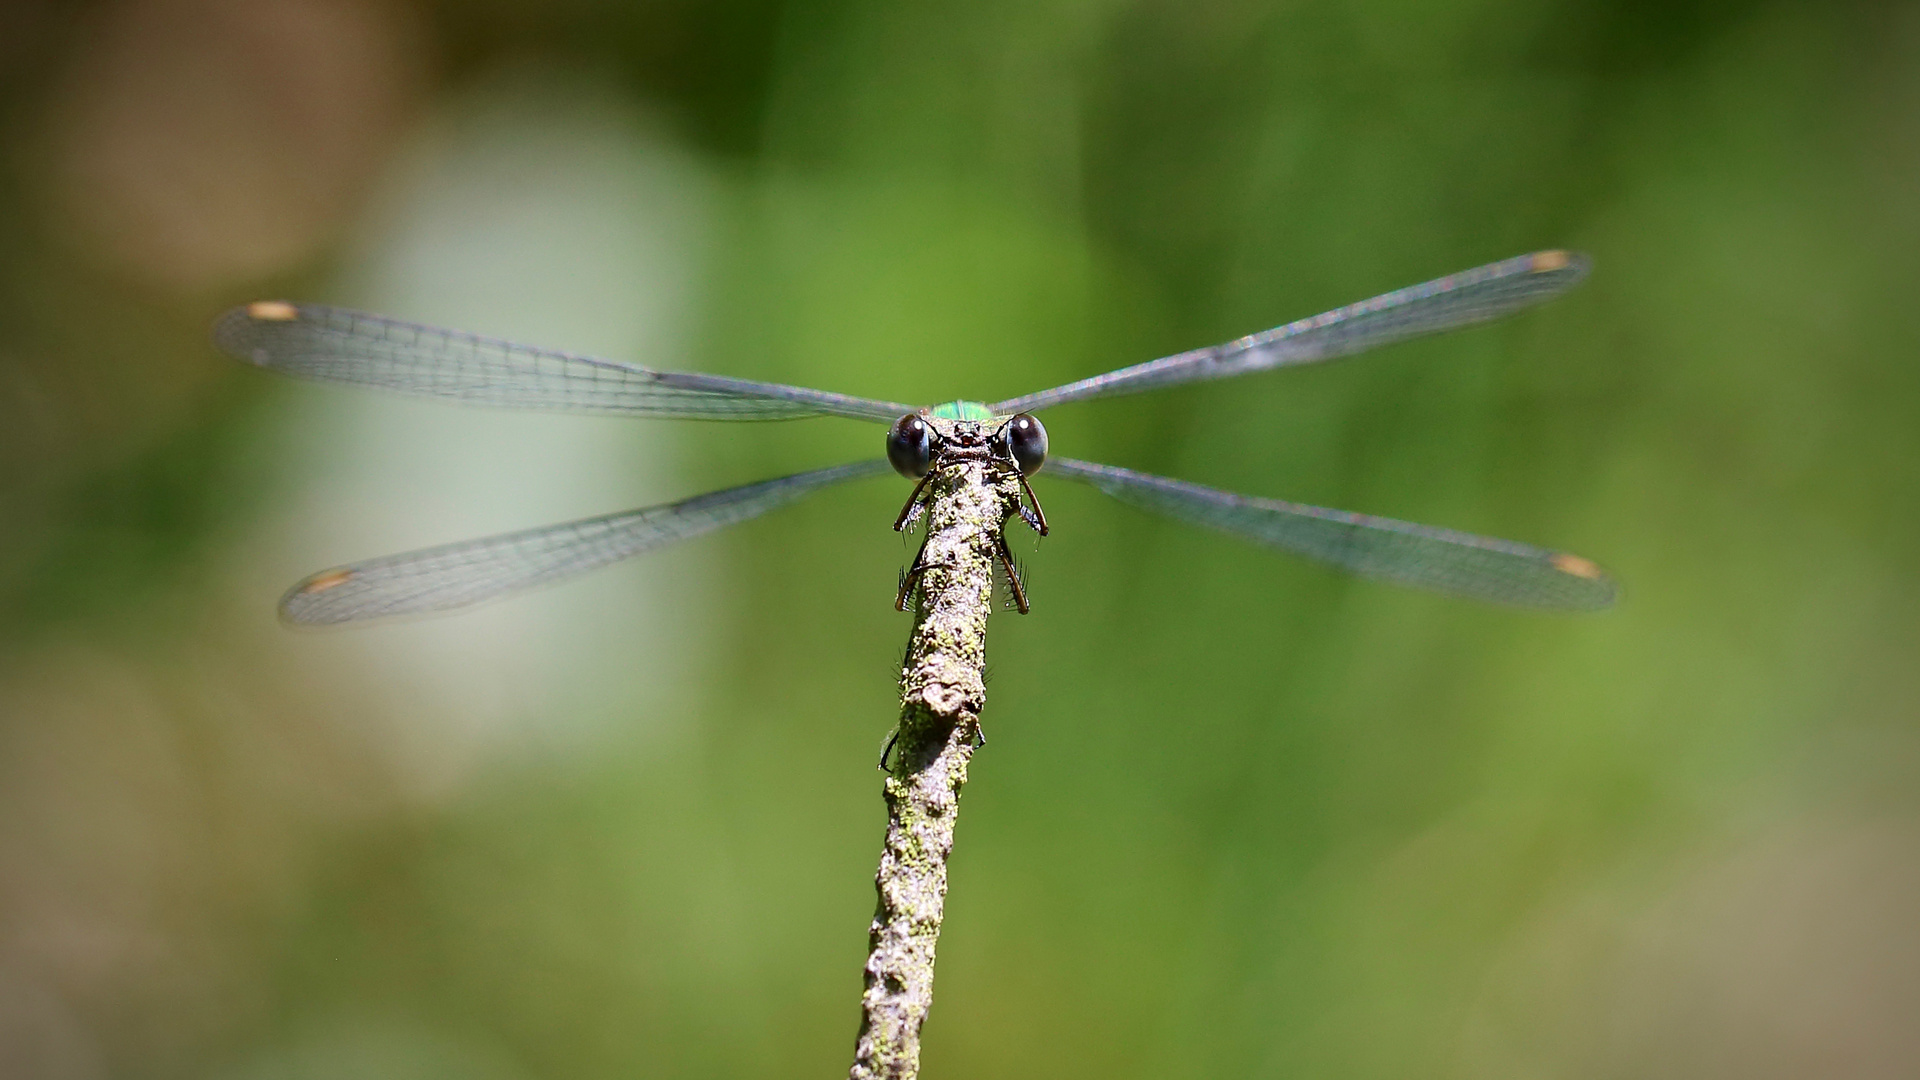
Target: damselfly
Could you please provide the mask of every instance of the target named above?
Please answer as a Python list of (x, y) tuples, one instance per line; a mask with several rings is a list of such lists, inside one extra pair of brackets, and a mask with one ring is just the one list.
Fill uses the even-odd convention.
[[(312, 575), (285, 594), (280, 610), (290, 622), (321, 624), (447, 610), (569, 576), (753, 517), (825, 487), (894, 470), (919, 483), (894, 525), (904, 530), (917, 518), (927, 478), (944, 465), (972, 461), (981, 480), (1017, 478), (1024, 499), (1009, 511), (1044, 536), (1049, 527), (1027, 478), (1036, 474), (1078, 481), (1139, 507), (1316, 559), (1358, 574), (1471, 598), (1533, 608), (1594, 610), (1612, 603), (1615, 586), (1595, 563), (1575, 555), (1398, 520), (1242, 495), (1108, 465), (1050, 456), (1045, 429), (1034, 413), (1055, 405), (1331, 359), (1413, 336), (1488, 320), (1558, 295), (1583, 279), (1589, 263), (1575, 252), (1547, 251), (1513, 258), (1383, 295), (1221, 345), (1183, 353), (992, 404), (961, 400), (927, 408), (771, 383), (679, 372), (549, 350), (320, 305), (263, 300), (228, 312), (215, 324), (216, 345), (240, 360), (302, 377), (389, 389), (476, 404), (588, 413), (713, 420), (766, 420), (825, 415), (888, 423), (885, 458), (819, 469), (645, 508), (349, 564)], [(1000, 528), (992, 538), (1020, 611), (1029, 605)], [(902, 579), (896, 606), (904, 607), (924, 564), (925, 548)]]

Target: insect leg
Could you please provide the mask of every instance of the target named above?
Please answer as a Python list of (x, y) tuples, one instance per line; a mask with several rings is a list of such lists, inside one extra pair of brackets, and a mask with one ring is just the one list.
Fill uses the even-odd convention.
[(1003, 530), (996, 533), (996, 544), (997, 552), (1005, 569), (1009, 586), (1018, 612), (1024, 615), (1030, 611), (1027, 597)]
[(933, 474), (931, 470), (916, 485), (902, 509), (893, 526), (894, 532), (902, 531), (908, 521), (909, 515), (920, 499), (922, 494)]
[(1041, 536), (1048, 536), (1048, 527), (1043, 510), (1025, 474), (1019, 474), (1019, 482), (1032, 508), (1030, 513), (1027, 505), (1023, 503), (1018, 505), (1019, 513), (1023, 520)]
[(931, 533), (923, 540), (910, 567), (902, 573), (898, 592), (896, 598), (896, 611), (904, 612), (913, 589), (921, 575), (929, 568), (925, 561), (926, 549), (931, 537)]

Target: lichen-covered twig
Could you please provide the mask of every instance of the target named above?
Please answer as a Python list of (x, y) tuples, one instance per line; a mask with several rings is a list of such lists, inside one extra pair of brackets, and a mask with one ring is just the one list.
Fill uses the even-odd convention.
[(884, 789), (890, 818), (876, 880), (878, 903), (871, 929), (859, 1034), (851, 1080), (909, 1080), (918, 1074), (920, 1030), (931, 1005), (936, 943), (941, 928), (959, 796), (977, 740), (984, 697), (985, 638), (1000, 531), (1019, 503), (1018, 475), (983, 460), (957, 460), (938, 465), (927, 484), (926, 539), (914, 622), (902, 675), (902, 712)]

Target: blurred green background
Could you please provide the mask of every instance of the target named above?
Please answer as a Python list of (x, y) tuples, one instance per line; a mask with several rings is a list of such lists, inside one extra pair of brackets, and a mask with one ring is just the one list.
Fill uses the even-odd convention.
[(19, 1080), (836, 1076), (849, 1063), (883, 810), (873, 763), (895, 712), (899, 481), (871, 481), (572, 584), (441, 619), (318, 635), (284, 630), (272, 610), (285, 584), (334, 562), (619, 509), (880, 452), (881, 430), (835, 419), (742, 427), (491, 413), (275, 379), (217, 356), (206, 331), (223, 306), (270, 295), (342, 303), (563, 348), (908, 401), (1003, 397), (1238, 335), (1516, 252), (1568, 245), (1596, 258), (1587, 287), (1513, 320), (1332, 365), (1054, 410), (1054, 451), (1237, 489), (1511, 537), (1590, 555), (1625, 583), (1621, 606), (1596, 618), (1518, 614), (1358, 581), (1042, 480), (1054, 536), (1031, 551), (1034, 614), (994, 619), (988, 733), (965, 798), (924, 1069), (928, 1077), (1910, 1077), (1920, 1073), (1920, 423), (1920, 9), (1911, 4), (1465, 0), (874, 2), (870, 0), (127, 0), (80, 4), (6, 0), (0, 28), (0, 1073)]

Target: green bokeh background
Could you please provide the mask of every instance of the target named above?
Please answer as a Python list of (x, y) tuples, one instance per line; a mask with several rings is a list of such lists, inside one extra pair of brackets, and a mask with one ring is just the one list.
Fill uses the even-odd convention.
[(1565, 300), (1505, 322), (1332, 365), (1061, 408), (1045, 416), (1055, 451), (1241, 490), (1512, 537), (1590, 555), (1624, 582), (1620, 607), (1593, 618), (1513, 613), (1353, 580), (1050, 482), (1037, 484), (1055, 531), (1030, 559), (1035, 611), (993, 620), (987, 732), (964, 801), (924, 1067), (927, 1077), (1899, 1077), (1920, 1074), (1920, 575), (1920, 10), (1903, 4), (1068, 0), (989, 2), (154, 0), (73, 5), (16, 0), (0, 13), (0, 1047), (8, 1077), (441, 1078), (834, 1076), (849, 1060), (883, 810), (873, 763), (894, 711), (898, 481), (871, 481), (575, 584), (450, 618), (335, 634), (291, 633), (272, 618), (280, 587), (329, 563), (665, 499), (879, 452), (880, 431), (833, 419), (750, 427), (474, 413), (271, 379), (215, 355), (205, 332), (223, 306), (269, 295), (347, 303), (583, 351), (902, 400), (995, 399), (1227, 338), (1448, 272), (1544, 246), (1590, 251), (1593, 278)]

